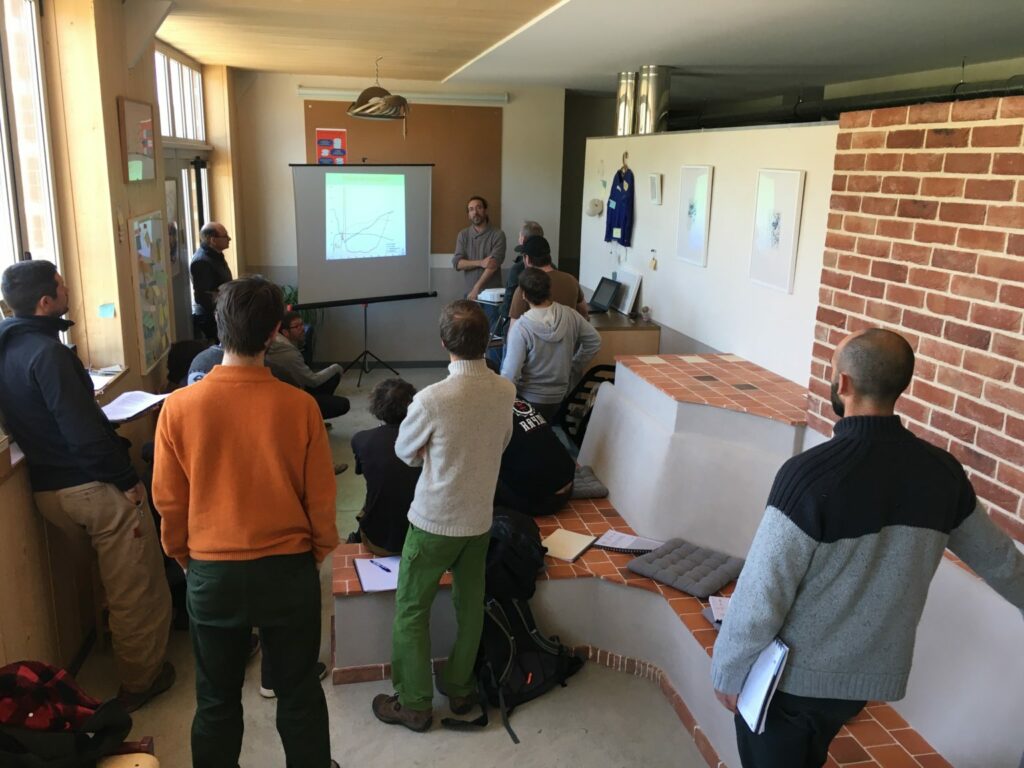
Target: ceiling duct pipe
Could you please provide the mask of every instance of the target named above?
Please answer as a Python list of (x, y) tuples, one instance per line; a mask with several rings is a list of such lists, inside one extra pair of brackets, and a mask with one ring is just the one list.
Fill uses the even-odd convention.
[(671, 81), (671, 67), (656, 65), (644, 65), (640, 70), (637, 100), (636, 134), (649, 134), (665, 132), (668, 127), (668, 118)]
[(618, 77), (618, 83), (616, 103), (616, 136), (627, 136), (634, 134), (634, 128), (636, 93), (636, 81), (637, 77), (635, 72), (619, 72)]

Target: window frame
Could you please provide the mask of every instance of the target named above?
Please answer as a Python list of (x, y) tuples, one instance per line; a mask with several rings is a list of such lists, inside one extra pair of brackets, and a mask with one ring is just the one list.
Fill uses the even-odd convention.
[[(158, 39), (155, 46), (155, 67), (157, 71), (158, 98), (161, 133), (165, 146), (206, 146), (206, 131), (203, 101), (203, 83), (202, 65)], [(165, 87), (160, 87), (161, 77)]]

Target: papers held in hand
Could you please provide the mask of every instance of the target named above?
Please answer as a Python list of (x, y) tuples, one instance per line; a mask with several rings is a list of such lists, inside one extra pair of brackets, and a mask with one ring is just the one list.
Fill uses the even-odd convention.
[(401, 556), (389, 556), (391, 557), (361, 558), (355, 560), (356, 570), (363, 592), (393, 591), (397, 588)]
[(153, 394), (141, 391), (130, 391), (122, 394), (101, 409), (110, 421), (115, 423), (128, 421), (136, 418), (152, 408), (160, 404), (169, 395), (165, 394)]
[(764, 732), (767, 713), (769, 705), (780, 680), (789, 652), (788, 646), (777, 638), (761, 652), (747, 676), (737, 700), (737, 709), (753, 733), (759, 735)]

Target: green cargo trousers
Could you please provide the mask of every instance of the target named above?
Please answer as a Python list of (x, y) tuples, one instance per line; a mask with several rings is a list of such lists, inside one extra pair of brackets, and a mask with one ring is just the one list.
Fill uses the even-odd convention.
[(429, 623), (430, 612), (440, 579), (446, 570), (451, 569), (453, 578), (452, 597), (457, 623), (456, 639), (443, 673), (444, 687), (449, 696), (466, 696), (476, 690), (473, 672), (483, 624), (486, 557), (490, 533), (467, 537), (447, 537), (428, 533), (410, 525), (403, 549), (395, 605), (395, 617), (393, 627), (392, 681), (402, 707), (412, 710), (428, 710), (432, 708), (433, 691)]
[(277, 699), (276, 725), (283, 744), (287, 768), (330, 768), (329, 724), (325, 696), (316, 671), (320, 642), (321, 614), (319, 575), (312, 553), (303, 554), (271, 556), (249, 561), (190, 561), (187, 579), (187, 602), (196, 670), (196, 707), (191, 736), (193, 768), (237, 768), (242, 739), (243, 719), (241, 692), (250, 651), (251, 627), (259, 627), (263, 651), (274, 669), (274, 688)]

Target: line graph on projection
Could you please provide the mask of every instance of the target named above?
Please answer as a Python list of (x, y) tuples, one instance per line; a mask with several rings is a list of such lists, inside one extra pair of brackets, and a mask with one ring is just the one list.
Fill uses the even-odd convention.
[(405, 177), (400, 174), (337, 174), (325, 174), (325, 193), (326, 259), (332, 260), (406, 256)]

